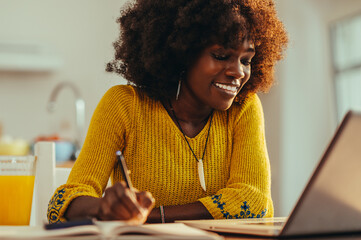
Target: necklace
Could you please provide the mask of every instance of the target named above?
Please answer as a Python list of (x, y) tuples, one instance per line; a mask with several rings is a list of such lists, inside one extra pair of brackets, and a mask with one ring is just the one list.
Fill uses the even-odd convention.
[(206, 190), (206, 186), (205, 182), (204, 173), (203, 161), (206, 151), (208, 141), (211, 127), (213, 116), (213, 111), (212, 109), (210, 122), (207, 135), (205, 144), (203, 152), (202, 157), (201, 159), (198, 159), (186, 137), (186, 136), (180, 124), (178, 119), (175, 114), (175, 112), (172, 105), (170, 101), (169, 102), (170, 108), (173, 115), (181, 132), (182, 132), (184, 138), (196, 161), (197, 161), (198, 175), (199, 180), (202, 188), (205, 192)]

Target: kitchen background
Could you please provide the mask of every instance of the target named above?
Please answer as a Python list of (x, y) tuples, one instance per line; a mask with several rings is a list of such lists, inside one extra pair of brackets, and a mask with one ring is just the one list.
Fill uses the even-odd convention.
[[(59, 1), (37, 0), (0, 0), (0, 143), (17, 141), (31, 143), (39, 137), (58, 137), (69, 141), (79, 140), (80, 146), (84, 138), (93, 112), (98, 102), (107, 89), (116, 84), (125, 84), (124, 80), (118, 76), (104, 72), (105, 65), (113, 56), (112, 43), (118, 35), (118, 27), (115, 21), (125, 0), (67, 0)], [(290, 44), (285, 60), (278, 64), (276, 73), (277, 83), (268, 94), (260, 94), (264, 109), (266, 121), (266, 134), (272, 168), (272, 186), (276, 216), (284, 216), (289, 213), (333, 134), (342, 114), (336, 100), (337, 86), (335, 82), (337, 72), (332, 59), (336, 56), (331, 39), (331, 27), (338, 22), (361, 13), (361, 0), (276, 0), (277, 7), (290, 35)], [(53, 113), (48, 110), (48, 102), (57, 85), (63, 82), (69, 83), (58, 92)], [(76, 99), (85, 101), (84, 122), (81, 115), (76, 115)], [(78, 114), (82, 112), (81, 102), (78, 101)], [(84, 127), (79, 134), (82, 123)]]

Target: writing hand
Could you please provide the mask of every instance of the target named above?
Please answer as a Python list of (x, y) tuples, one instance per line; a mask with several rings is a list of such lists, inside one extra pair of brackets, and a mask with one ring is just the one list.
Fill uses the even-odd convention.
[(101, 198), (98, 211), (97, 218), (101, 220), (123, 220), (139, 224), (146, 222), (147, 217), (154, 205), (154, 200), (152, 196), (149, 192), (139, 192), (135, 190), (134, 192), (127, 188), (125, 182), (116, 182), (113, 186), (106, 189), (103, 198)]

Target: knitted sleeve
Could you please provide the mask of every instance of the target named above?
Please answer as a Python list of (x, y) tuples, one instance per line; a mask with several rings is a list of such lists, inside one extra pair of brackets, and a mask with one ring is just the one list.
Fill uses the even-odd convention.
[(257, 95), (249, 96), (249, 97), (243, 105), (241, 111), (237, 113), (234, 122), (234, 127), (231, 128), (233, 140), (230, 168), (230, 175), (226, 187), (218, 191), (215, 195), (203, 198), (199, 200), (208, 210), (214, 218), (248, 218), (273, 217), (273, 203), (271, 198), (270, 183), (270, 166), (265, 141), (264, 118), (261, 103)]
[(47, 216), (50, 223), (53, 223), (66, 221), (64, 214), (71, 201), (76, 197), (83, 196), (101, 197), (106, 186), (116, 161), (115, 152), (118, 150), (123, 150), (126, 134), (132, 129), (131, 124), (132, 108), (134, 92), (133, 88), (126, 86), (115, 86), (107, 91), (99, 103), (92, 117), (86, 138), (80, 154), (73, 167), (69, 177), (67, 183), (57, 188), (49, 203)]

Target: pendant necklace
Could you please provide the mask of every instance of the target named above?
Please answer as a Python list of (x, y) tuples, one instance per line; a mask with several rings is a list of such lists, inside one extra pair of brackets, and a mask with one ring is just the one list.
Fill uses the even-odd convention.
[(176, 115), (172, 105), (170, 101), (169, 102), (170, 108), (179, 128), (183, 135), (186, 142), (187, 142), (188, 146), (192, 153), (194, 157), (197, 162), (198, 172), (198, 176), (200, 183), (201, 186), (204, 191), (206, 191), (206, 187), (204, 173), (203, 161), (205, 154), (211, 127), (213, 116), (213, 111), (212, 109), (210, 122), (207, 135), (205, 144), (202, 157), (201, 159), (198, 159), (189, 143)]

